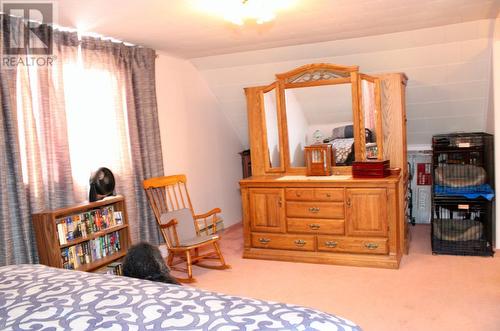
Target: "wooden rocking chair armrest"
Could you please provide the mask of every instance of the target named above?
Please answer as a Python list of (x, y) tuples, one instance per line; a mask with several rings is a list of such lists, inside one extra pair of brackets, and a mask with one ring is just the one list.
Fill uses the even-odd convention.
[(171, 219), (170, 221), (164, 224), (161, 224), (160, 227), (161, 229), (168, 228), (172, 226), (174, 226), (178, 224), (178, 221), (175, 219)]
[(194, 219), (196, 220), (197, 219), (206, 218), (215, 214), (220, 213), (221, 213), (221, 209), (219, 208), (215, 208), (206, 213), (198, 215), (194, 215)]

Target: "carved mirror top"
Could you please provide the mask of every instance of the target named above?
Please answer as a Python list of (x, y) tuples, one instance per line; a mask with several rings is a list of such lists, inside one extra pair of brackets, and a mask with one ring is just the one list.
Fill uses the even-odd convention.
[(286, 84), (307, 83), (309, 82), (326, 81), (339, 78), (348, 78), (352, 72), (356, 72), (359, 70), (359, 66), (342, 66), (323, 63), (318, 64), (313, 64), (305, 65), (290, 71), (276, 75), (277, 79), (284, 82)]

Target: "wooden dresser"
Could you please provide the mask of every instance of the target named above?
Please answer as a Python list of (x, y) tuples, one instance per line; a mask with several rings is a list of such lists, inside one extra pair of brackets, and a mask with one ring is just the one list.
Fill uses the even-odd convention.
[(319, 180), (297, 179), (298, 175), (289, 180), (285, 176), (280, 178), (258, 177), (240, 181), (241, 186), (244, 215), (244, 257), (291, 261), (326, 263), (394, 268), (398, 267), (401, 256), (398, 238), (402, 230), (399, 221), (398, 190), (399, 174), (382, 179), (330, 179), (334, 176)]
[[(406, 76), (400, 73), (369, 76), (359, 73), (356, 66), (349, 67), (326, 64), (311, 64), (276, 76), (277, 81), (267, 86), (252, 87), (246, 89), (253, 176), (240, 181), (243, 211), (244, 237), (244, 248), (243, 257), (275, 260), (389, 268), (398, 268), (402, 256), (408, 249), (407, 221), (405, 217), (407, 185), (405, 92)], [(304, 88), (332, 86), (347, 84), (352, 98), (352, 118), (354, 137), (355, 161), (365, 161), (368, 157), (365, 139), (365, 129), (371, 130), (376, 138), (376, 155), (378, 160), (390, 160), (390, 176), (383, 178), (352, 178), (352, 166), (332, 166), (332, 176), (306, 176), (306, 168), (298, 163), (301, 145), (295, 135), (303, 136), (305, 131), (299, 131), (297, 123), (302, 117), (306, 122), (316, 117), (308, 115), (297, 116), (295, 103), (305, 100), (313, 100), (315, 108), (319, 108), (317, 100), (322, 94), (320, 89), (316, 90), (309, 96), (300, 94)], [(338, 97), (333, 89), (324, 102), (330, 103)], [(325, 128), (326, 118), (321, 112), (315, 116), (322, 116), (320, 124)], [(338, 113), (338, 122), (344, 121), (345, 114)], [(309, 132), (321, 127), (316, 124)]]

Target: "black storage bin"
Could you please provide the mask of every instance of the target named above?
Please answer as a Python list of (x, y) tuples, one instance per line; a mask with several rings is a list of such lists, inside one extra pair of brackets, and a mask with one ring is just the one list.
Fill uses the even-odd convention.
[(466, 255), (489, 256), (493, 256), (492, 241), (491, 214), (491, 204), (488, 200), (480, 199), (440, 198), (435, 198), (433, 202), (432, 243), (432, 252), (438, 254)]

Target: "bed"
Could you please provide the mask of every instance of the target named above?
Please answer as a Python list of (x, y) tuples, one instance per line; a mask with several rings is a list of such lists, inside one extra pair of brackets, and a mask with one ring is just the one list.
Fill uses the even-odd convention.
[[(351, 165), (355, 158), (354, 143), (354, 136), (353, 125), (347, 125), (345, 126), (337, 127), (332, 130), (332, 135), (329, 137), (323, 140), (323, 143), (330, 143), (335, 150), (335, 161), (337, 166), (346, 166)], [(371, 130), (365, 128), (365, 140), (366, 146), (371, 148), (375, 147), (376, 151), (376, 146), (374, 134)]]
[(305, 307), (226, 295), (200, 290), (192, 287), (167, 284), (118, 276), (58, 269), (40, 265), (0, 266), (0, 330), (7, 330), (157, 330), (361, 330), (358, 326), (348, 320)]
[(434, 182), (435, 180), (434, 189), (435, 195), (442, 196), (464, 196), (470, 199), (475, 199), (481, 197), (491, 201), (494, 197), (494, 191), (491, 186), (487, 183), (487, 175), (486, 171), (483, 167), (469, 164), (441, 164), (435, 169)]

